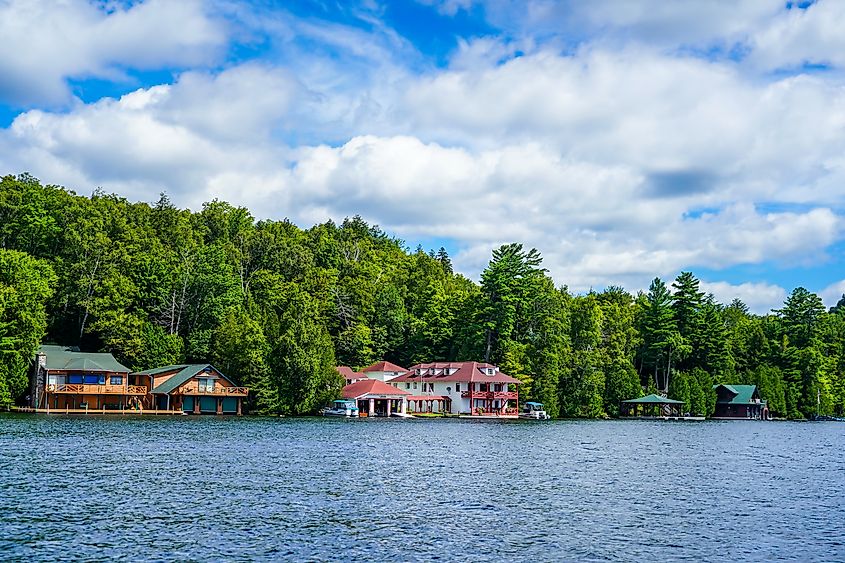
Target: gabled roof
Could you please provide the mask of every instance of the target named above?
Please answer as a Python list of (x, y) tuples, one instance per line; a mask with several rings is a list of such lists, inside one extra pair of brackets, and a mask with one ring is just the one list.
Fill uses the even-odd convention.
[[(418, 364), (410, 368), (408, 372), (390, 381), (392, 382), (425, 381), (432, 382), (469, 382), (522, 384), (518, 379), (498, 371), (492, 364), (477, 362), (446, 362), (442, 363)], [(442, 372), (438, 376), (424, 373), (430, 369), (446, 369), (444, 368), (457, 369), (453, 374), (446, 375)], [(487, 375), (486, 370), (491, 368), (495, 370), (493, 375)], [(424, 371), (420, 376), (415, 373), (417, 369)]]
[(365, 368), (360, 371), (364, 373), (373, 372), (396, 372), (403, 373), (407, 371), (407, 369), (387, 361), (380, 361)]
[(346, 380), (357, 380), (368, 379), (368, 376), (364, 373), (356, 372), (347, 366), (337, 366), (336, 369)]
[(234, 386), (235, 383), (210, 364), (191, 364), (189, 365), (181, 365), (167, 366), (144, 371), (136, 373), (139, 375), (160, 375), (174, 370), (177, 372), (165, 381), (150, 391), (153, 394), (168, 394), (177, 388), (205, 370), (210, 369)]
[(727, 399), (724, 394), (720, 394), (717, 398), (717, 404), (734, 404), (738, 405), (747, 404), (755, 404), (758, 402), (753, 398), (757, 389), (757, 385), (735, 385), (717, 384), (712, 387), (717, 391), (720, 387), (728, 391), (731, 397)]
[(74, 347), (69, 347), (54, 345), (42, 345), (37, 352), (46, 356), (46, 370), (60, 370), (94, 372), (115, 372), (128, 374), (131, 370), (121, 364), (109, 353), (88, 353), (80, 352)]
[(684, 404), (684, 402), (670, 399), (659, 396), (654, 394), (651, 394), (646, 396), (635, 399), (625, 400), (621, 403), (638, 404)]
[(356, 399), (370, 395), (385, 395), (397, 397), (411, 395), (408, 391), (402, 390), (376, 379), (365, 379), (345, 386), (342, 390), (342, 397), (349, 399)]

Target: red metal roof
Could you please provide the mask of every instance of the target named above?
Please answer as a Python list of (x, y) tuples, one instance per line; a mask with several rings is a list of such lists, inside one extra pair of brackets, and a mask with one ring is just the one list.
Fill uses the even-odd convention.
[(352, 379), (356, 378), (359, 374), (347, 366), (337, 366), (336, 368), (338, 372), (342, 375), (347, 379)]
[(381, 361), (365, 368), (361, 371), (365, 373), (370, 372), (398, 372), (403, 373), (407, 371), (407, 369), (387, 361)]
[[(410, 368), (407, 373), (391, 380), (391, 382), (397, 382), (418, 381), (422, 380), (433, 381), (498, 383), (521, 384), (518, 379), (498, 371), (492, 375), (488, 375), (481, 369), (496, 368), (491, 364), (479, 362), (448, 362), (436, 363), (418, 364)], [(432, 369), (442, 369), (448, 368), (458, 370), (447, 376), (442, 373), (438, 375), (432, 375), (425, 372)], [(423, 370), (422, 376), (415, 373), (417, 369)]]
[(364, 397), (368, 395), (381, 395), (406, 396), (412, 393), (400, 389), (376, 379), (365, 379), (345, 386), (342, 390), (342, 394), (343, 398), (352, 399), (356, 399)]

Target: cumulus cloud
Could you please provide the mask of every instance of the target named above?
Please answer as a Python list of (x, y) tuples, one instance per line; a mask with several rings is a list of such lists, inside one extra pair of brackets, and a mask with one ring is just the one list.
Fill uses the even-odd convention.
[(787, 296), (786, 290), (779, 286), (763, 282), (753, 283), (732, 284), (725, 282), (713, 282), (701, 281), (700, 286), (702, 291), (713, 294), (719, 302), (727, 304), (734, 299), (739, 299), (748, 306), (750, 311), (757, 314), (768, 314), (774, 309), (781, 307)]
[(845, 20), (845, 3), (834, 0), (819, 0), (802, 9), (789, 10), (772, 20), (770, 24), (755, 31), (750, 40), (750, 61), (764, 68), (800, 67), (805, 64), (817, 64), (839, 66), (845, 65), (845, 35), (842, 31)]
[(67, 78), (92, 78), (121, 79), (125, 68), (156, 69), (165, 66), (203, 65), (215, 60), (227, 42), (223, 25), (207, 16), (200, 0), (173, 2), (150, 0), (125, 8), (115, 7), (111, 10), (90, 1), (68, 2), (52, 2), (44, 0), (8, 0), (0, 4), (0, 100), (22, 107), (44, 104), (55, 106), (70, 102), (71, 94), (66, 82)]
[[(736, 61), (708, 60), (647, 45), (586, 44), (565, 53), (547, 44), (490, 37), (461, 41), (448, 66), (414, 73), (409, 43), (376, 21), (369, 30), (296, 18), (282, 11), (255, 23), (245, 9), (238, 21), (270, 39), (268, 61), (230, 65), (224, 70), (193, 69), (179, 74), (174, 83), (139, 89), (120, 98), (73, 104), (67, 111), (30, 110), (0, 133), (0, 166), (84, 190), (97, 186), (148, 202), (165, 189), (177, 203), (194, 207), (214, 196), (251, 207), (259, 217), (289, 217), (303, 225), (358, 214), (405, 239), (449, 239), (459, 250), (453, 261), (459, 270), (475, 278), (497, 245), (515, 240), (540, 249), (555, 280), (579, 291), (618, 283), (636, 291), (656, 275), (672, 276), (681, 269), (726, 269), (741, 263), (811, 264), (826, 259), (827, 248), (842, 238), (841, 207), (845, 193), (845, 89), (835, 75), (749, 76)], [(705, 19), (724, 13), (725, 5), (658, 7), (654, 13), (636, 12), (636, 2), (609, 16), (605, 4), (578, 5), (578, 18), (607, 19), (616, 28), (669, 25), (690, 9)], [(726, 33), (740, 35), (770, 16), (771, 4), (761, 3), (738, 8)], [(781, 300), (773, 285), (712, 286), (740, 293), (753, 308)], [(473, 9), (469, 3), (457, 3), (443, 10)], [(542, 10), (546, 3), (533, 3), (528, 10)]]
[(825, 304), (829, 307), (835, 306), (844, 295), (845, 297), (845, 280), (841, 280), (833, 283), (824, 288), (819, 294)]

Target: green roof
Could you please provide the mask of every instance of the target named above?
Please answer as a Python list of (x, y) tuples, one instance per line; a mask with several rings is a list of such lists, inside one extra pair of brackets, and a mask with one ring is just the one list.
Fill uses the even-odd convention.
[(79, 352), (75, 348), (55, 345), (42, 345), (37, 353), (46, 355), (46, 370), (60, 370), (94, 372), (117, 372), (128, 373), (132, 370), (120, 364), (110, 353), (95, 353)]
[(724, 387), (734, 396), (728, 400), (721, 400), (717, 398), (717, 403), (722, 404), (736, 404), (740, 405), (745, 404), (756, 404), (756, 402), (753, 398), (754, 393), (757, 388), (755, 385), (734, 385), (718, 384), (713, 386), (713, 390), (716, 390), (720, 387)]
[(178, 371), (176, 373), (158, 386), (151, 390), (151, 394), (168, 394), (200, 373), (209, 368), (234, 385), (232, 381), (213, 366), (209, 364), (189, 364), (187, 365), (178, 365), (168, 366), (137, 372), (138, 375), (159, 375), (171, 371)]
[(623, 403), (638, 404), (683, 404), (683, 401), (679, 401), (666, 398), (653, 394), (651, 394), (646, 396), (635, 399), (626, 400), (622, 401)]

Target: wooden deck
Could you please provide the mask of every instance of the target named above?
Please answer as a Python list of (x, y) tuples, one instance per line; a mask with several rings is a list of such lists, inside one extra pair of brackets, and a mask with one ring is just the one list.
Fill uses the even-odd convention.
[(69, 409), (71, 408), (59, 409), (27, 408), (14, 408), (15, 412), (42, 414), (65, 415), (160, 415), (164, 416), (181, 415), (189, 414), (179, 410), (142, 409), (140, 410), (130, 409), (107, 409), (103, 408), (97, 409)]

